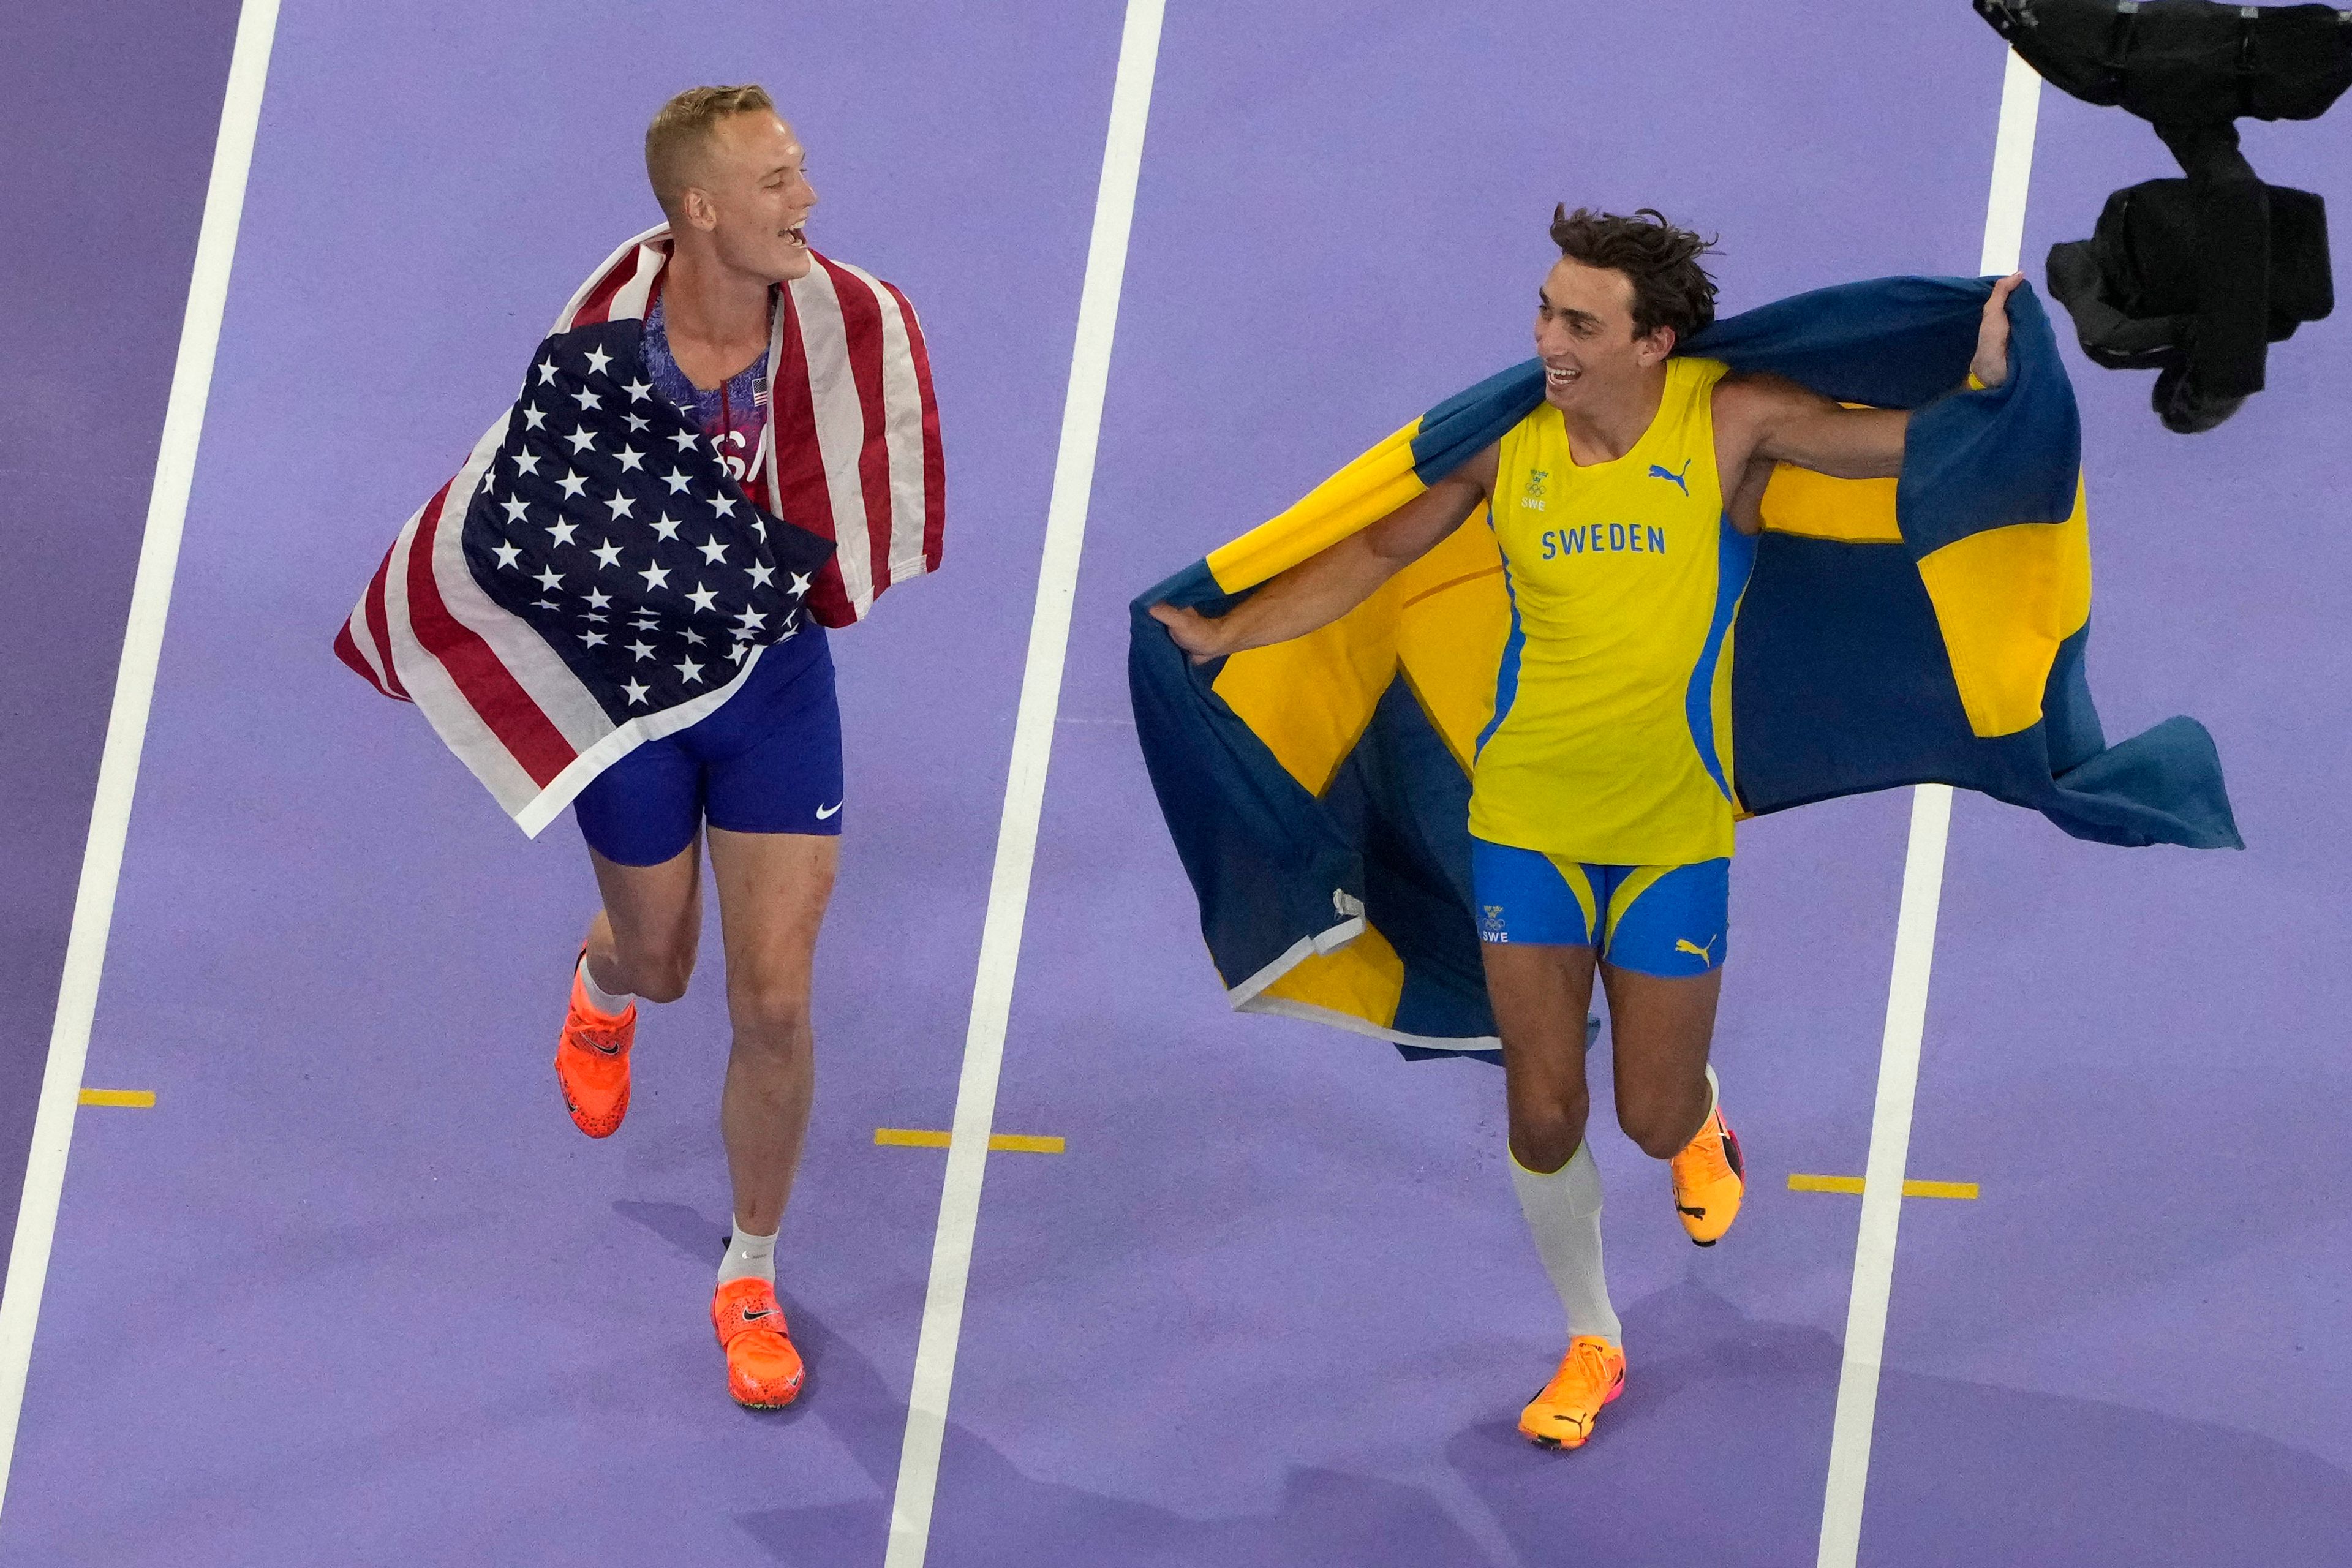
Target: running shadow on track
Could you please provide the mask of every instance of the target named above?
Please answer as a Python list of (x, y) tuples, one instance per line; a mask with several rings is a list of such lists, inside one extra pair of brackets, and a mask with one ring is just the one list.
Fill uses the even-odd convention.
[[(1269, 1515), (1205, 1520), (1188, 1518), (1157, 1506), (1030, 1478), (982, 1439), (951, 1422), (944, 1446), (929, 1562), (937, 1568), (1009, 1563), (1117, 1563), (1122, 1568), (1317, 1568), (1411, 1563), (1415, 1568), (1486, 1568), (1493, 1562), (1427, 1492), (1396, 1482), (1318, 1469), (1293, 1470), (1280, 1505)], [(907, 1406), (867, 1361), (814, 1321), (795, 1314), (793, 1333), (810, 1361), (811, 1418), (822, 1416), (877, 1484), (882, 1501), (738, 1513), (735, 1521), (772, 1562), (797, 1565), (877, 1561), (885, 1544)]]
[[(1270, 1515), (1200, 1521), (1151, 1505), (1031, 1479), (969, 1429), (951, 1424), (943, 1447), (930, 1563), (1062, 1562), (1283, 1568), (1403, 1562), (1432, 1568), (1491, 1562), (1438, 1501), (1410, 1485), (1318, 1469), (1294, 1469), (1281, 1505)], [(852, 1454), (883, 1500), (739, 1513), (736, 1521), (776, 1563), (817, 1563), (874, 1560), (886, 1541), (908, 1405), (864, 1355), (799, 1303), (785, 1299), (793, 1339), (806, 1360), (810, 1394), (785, 1413), (740, 1415), (743, 1419), (787, 1425), (820, 1421)], [(621, 1199), (612, 1208), (698, 1264), (716, 1264), (725, 1232), (689, 1205)]]
[(1539, 1450), (1517, 1435), (1516, 1409), (1502, 1409), (1454, 1436), (1445, 1456), (1528, 1563), (1645, 1563), (1691, 1561), (1759, 1565), (1813, 1562), (1840, 1353), (1833, 1337), (1821, 1331), (1756, 1321), (1697, 1282), (1687, 1279), (1622, 1308), (1630, 1361), (1625, 1394), (1605, 1413), (1591, 1443), (1574, 1453)]
[(2344, 1568), (2352, 1562), (2352, 1476), (2320, 1458), (2258, 1435), (2214, 1424), (2084, 1399), (1888, 1372), (1883, 1378), (1873, 1452), (1899, 1458), (1873, 1465), (1863, 1536), (1864, 1560), (1914, 1563), (1921, 1568), (2000, 1563), (2006, 1568), (2076, 1568), (2085, 1564), (2162, 1563), (2216, 1568)]
[[(1921, 1568), (2086, 1568), (2120, 1563), (2338, 1568), (2352, 1563), (2352, 1477), (2320, 1459), (2252, 1433), (2096, 1402), (1886, 1371), (1882, 1379), (1864, 1519), (1863, 1558)], [(1811, 1563), (1815, 1558), (1841, 1348), (1826, 1331), (1751, 1321), (1714, 1292), (1686, 1279), (1625, 1310), (1632, 1359), (1626, 1396), (1611, 1407), (1591, 1444), (1572, 1455), (1541, 1452), (1522, 1441), (1507, 1414), (1462, 1431), (1448, 1447), (1448, 1458), (1529, 1562)]]
[(729, 1244), (726, 1226), (713, 1224), (688, 1205), (620, 1199), (613, 1204), (614, 1213), (647, 1229), (698, 1264), (709, 1263), (715, 1268)]

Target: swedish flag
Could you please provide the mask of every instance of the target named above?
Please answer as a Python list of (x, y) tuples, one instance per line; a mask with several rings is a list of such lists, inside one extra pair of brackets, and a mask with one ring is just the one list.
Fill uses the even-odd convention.
[[(2105, 744), (2084, 674), (2092, 588), (2077, 408), (2048, 320), (2028, 287), (2011, 296), (2011, 374), (2000, 388), (1961, 392), (1990, 280), (1899, 277), (1813, 291), (1718, 322), (1684, 346), (1741, 371), (1778, 373), (1846, 403), (1915, 409), (1899, 479), (1841, 481), (1783, 465), (1769, 485), (1753, 574), (1739, 616), (1731, 679), (1737, 804), (1744, 816), (1916, 782), (1943, 782), (2038, 810), (2072, 837), (2123, 846), (2241, 847), (2210, 735), (2179, 716), (2113, 746)], [(1313, 635), (1194, 667), (1147, 610), (1161, 601), (1219, 615), (1273, 576), (1390, 513), (1496, 439), (1542, 401), (1541, 366), (1530, 360), (1451, 397), (1361, 456), (1286, 511), (1133, 601), (1129, 678), (1141, 745), (1166, 820), (1199, 899), (1204, 937), (1235, 1007), (1306, 1016), (1384, 1037), (1412, 1055), (1494, 1046), (1473, 914), (1467, 821), (1470, 761), (1491, 709), (1510, 612), (1495, 541), (1474, 519), (1346, 616)]]

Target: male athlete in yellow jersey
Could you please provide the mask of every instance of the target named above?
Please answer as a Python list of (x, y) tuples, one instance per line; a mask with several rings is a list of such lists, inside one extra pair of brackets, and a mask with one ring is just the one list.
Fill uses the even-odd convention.
[[(1673, 352), (1713, 320), (1716, 286), (1697, 260), (1711, 246), (1648, 208), (1632, 216), (1557, 211), (1550, 233), (1562, 255), (1540, 287), (1534, 338), (1546, 372), (1546, 401), (1494, 445), (1390, 516), (1284, 574), (1220, 618), (1162, 605), (1152, 612), (1196, 660), (1305, 636), (1342, 616), (1486, 505), (1514, 608), (1491, 721), (1480, 738), (1472, 775), (1473, 873), (1488, 987), (1502, 1041), (1512, 1171), (1525, 1215), (1567, 1311), (1570, 1346), (1556, 1375), (1522, 1413), (1520, 1431), (1546, 1447), (1578, 1447), (1624, 1383), (1625, 1357), (1601, 1268), (1600, 1183), (1587, 1147), (1586, 1017), (1597, 965), (1610, 1002), (1617, 1116), (1630, 1138), (1671, 1166), (1677, 1211), (1693, 1241), (1712, 1246), (1736, 1217), (1744, 1185), (1738, 1144), (1721, 1117), (1708, 1054), (1727, 939), (1727, 875), (1733, 838), (1728, 654), (1771, 468), (1783, 462), (1852, 479), (1899, 474), (1909, 414), (1846, 407), (1785, 380)], [(1987, 387), (2007, 379), (2009, 278), (1987, 303), (1970, 374)]]

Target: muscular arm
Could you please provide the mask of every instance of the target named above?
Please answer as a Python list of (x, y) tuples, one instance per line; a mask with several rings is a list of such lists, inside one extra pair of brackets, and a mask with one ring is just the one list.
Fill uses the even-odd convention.
[(1906, 410), (1846, 407), (1781, 376), (1748, 374), (1727, 378), (1718, 395), (1718, 424), (1728, 426), (1726, 434), (1743, 434), (1748, 462), (1795, 464), (1837, 479), (1892, 478), (1900, 473), (1910, 412)]
[(1279, 574), (1223, 616), (1211, 617), (1165, 604), (1152, 606), (1150, 613), (1170, 628), (1171, 636), (1196, 662), (1295, 638), (1322, 627), (1360, 605), (1398, 572), (1448, 536), (1487, 499), (1498, 464), (1497, 448), (1491, 446), (1454, 473), (1384, 518)]
[[(1760, 527), (1760, 497), (1772, 465), (1784, 462), (1841, 479), (1897, 478), (1901, 470), (1911, 413), (1905, 410), (1847, 407), (1784, 378), (1769, 374), (1727, 375), (1717, 391), (1718, 468), (1731, 495), (1730, 510), (1735, 524), (1749, 533)], [(2006, 301), (2022, 279), (2014, 274), (1993, 287), (1984, 309), (1970, 374), (1985, 387), (2000, 386), (2007, 380), (2010, 330)]]
[(1716, 388), (1714, 408), (1717, 463), (1728, 518), (1739, 531), (1752, 535), (1762, 531), (1761, 499), (1775, 467), (1783, 461), (1843, 479), (1890, 478), (1900, 473), (1909, 417), (1907, 410), (1849, 409), (1779, 375), (1750, 374), (1726, 376)]

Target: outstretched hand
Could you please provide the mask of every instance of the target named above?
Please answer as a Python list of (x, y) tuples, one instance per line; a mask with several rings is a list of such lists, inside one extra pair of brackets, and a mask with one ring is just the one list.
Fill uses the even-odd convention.
[(1149, 614), (1168, 627), (1171, 639), (1196, 663), (1205, 662), (1226, 651), (1219, 622), (1191, 609), (1162, 603), (1150, 606)]
[(2000, 386), (2008, 379), (2011, 329), (2008, 309), (2009, 297), (2024, 279), (2022, 272), (2011, 274), (1996, 284), (1984, 307), (1976, 350), (1969, 370), (1979, 383), (1987, 388)]

